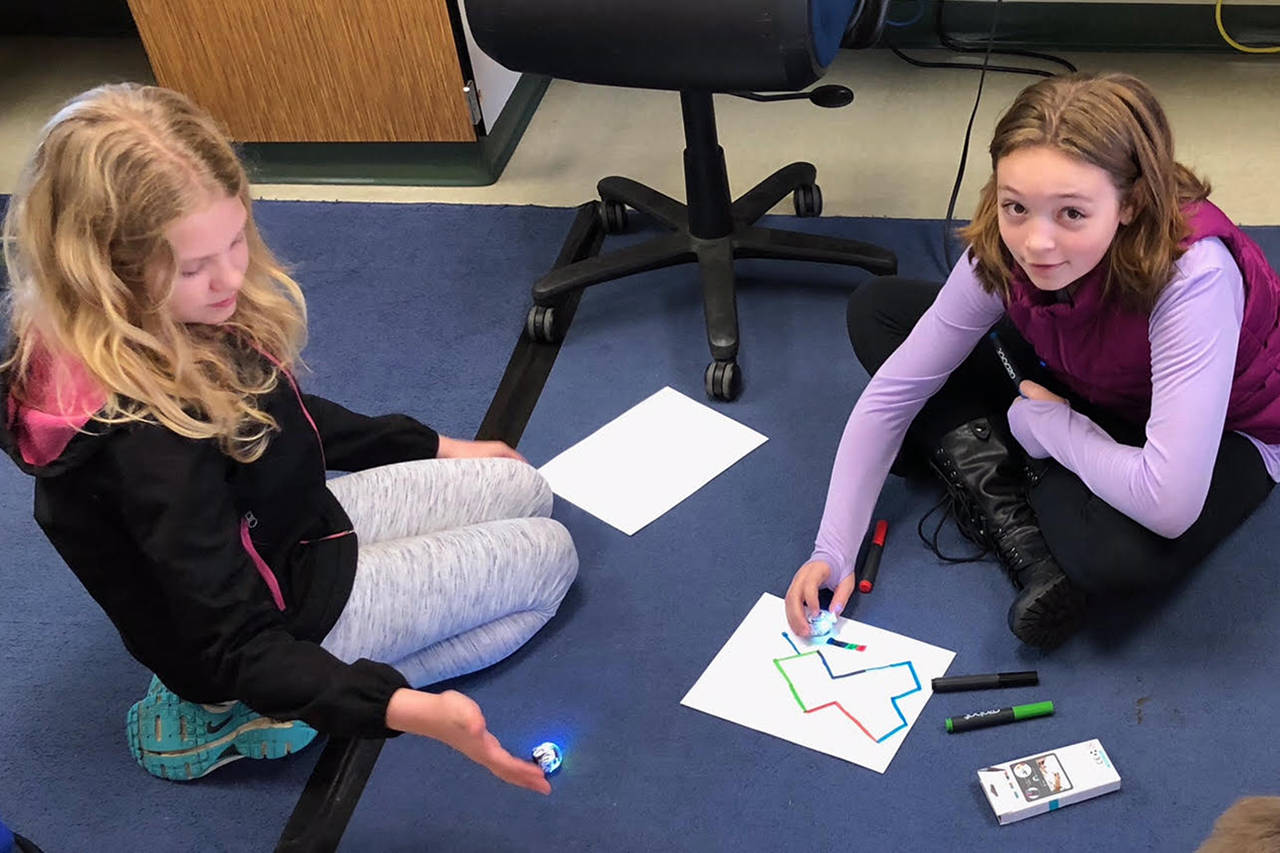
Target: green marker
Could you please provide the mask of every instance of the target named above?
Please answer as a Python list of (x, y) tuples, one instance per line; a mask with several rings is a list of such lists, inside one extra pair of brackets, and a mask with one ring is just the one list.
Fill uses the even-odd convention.
[(975, 729), (1005, 724), (1027, 719), (1051, 715), (1055, 712), (1052, 700), (1035, 703), (975, 712), (952, 718), (947, 718), (945, 722), (946, 730), (951, 733), (963, 732)]

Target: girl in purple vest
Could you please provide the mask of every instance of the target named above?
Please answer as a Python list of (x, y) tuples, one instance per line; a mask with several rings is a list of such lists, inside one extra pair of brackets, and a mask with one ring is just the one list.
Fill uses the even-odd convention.
[(993, 169), (971, 224), (960, 233), (970, 246), (943, 286), (885, 277), (862, 284), (849, 303), (848, 329), (857, 357), (873, 376), (849, 418), (837, 454), (816, 546), (787, 591), (787, 614), (792, 630), (807, 635), (806, 615), (817, 611), (820, 585), (834, 590), (830, 609), (840, 612), (854, 588), (853, 564), (879, 490), (897, 454), (896, 473), (924, 461), (942, 478), (961, 532), (1000, 560), (1018, 591), (1007, 615), (1012, 633), (1028, 644), (1050, 648), (1082, 624), (1088, 597), (1167, 587), (1199, 562), (1264, 500), (1280, 473), (1280, 281), (1257, 246), (1208, 200), (1209, 186), (1176, 160), (1167, 118), (1148, 86), (1128, 74), (1073, 75), (1047, 79), (1024, 90), (998, 123), (990, 148)]

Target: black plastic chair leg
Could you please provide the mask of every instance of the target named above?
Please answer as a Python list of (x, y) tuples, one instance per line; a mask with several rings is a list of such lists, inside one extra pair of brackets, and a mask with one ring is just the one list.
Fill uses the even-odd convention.
[(554, 305), (566, 295), (576, 290), (642, 272), (695, 261), (696, 256), (688, 234), (676, 232), (652, 239), (643, 243), (610, 252), (556, 269), (545, 275), (534, 284), (532, 293), (535, 304), (547, 306)]
[(622, 202), (675, 230), (688, 230), (688, 214), (686, 205), (671, 197), (629, 178), (614, 176), (603, 178), (596, 187), (602, 199)]
[(796, 162), (782, 168), (767, 177), (732, 203), (732, 215), (736, 223), (750, 226), (761, 218), (778, 203), (801, 186), (816, 184), (816, 166), (806, 162)]
[(897, 272), (897, 258), (892, 252), (872, 244), (854, 240), (769, 228), (749, 227), (734, 236), (734, 257), (809, 261), (857, 266), (877, 275), (891, 275)]
[(707, 335), (711, 353), (715, 360), (724, 361), (735, 359), (738, 351), (739, 339), (733, 254), (731, 238), (701, 243), (697, 248), (697, 256), (701, 273)]

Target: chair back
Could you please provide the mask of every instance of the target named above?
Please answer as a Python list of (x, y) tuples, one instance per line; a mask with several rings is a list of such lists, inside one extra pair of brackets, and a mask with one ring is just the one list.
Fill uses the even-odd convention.
[[(793, 91), (806, 87), (820, 77), (837, 52), (859, 0), (465, 0), (466, 15), (476, 42), (485, 53), (509, 69), (593, 84), (682, 91)], [(885, 0), (860, 0), (864, 3), (879, 3)]]

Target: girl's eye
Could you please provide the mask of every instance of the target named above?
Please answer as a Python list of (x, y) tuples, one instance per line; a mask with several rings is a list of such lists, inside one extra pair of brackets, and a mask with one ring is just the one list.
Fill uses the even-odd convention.
[(1078, 221), (1086, 218), (1084, 213), (1080, 210), (1076, 208), (1068, 208), (1064, 210), (1063, 215), (1068, 219), (1072, 221)]
[(1002, 203), (1002, 207), (1006, 213), (1013, 215), (1021, 215), (1026, 212), (1026, 208), (1021, 203), (1013, 201)]
[(246, 238), (246, 234), (242, 230), (233, 241), (232, 246), (234, 247), (239, 245), (245, 242)]
[(194, 268), (196, 269), (184, 270), (180, 270), (180, 275), (184, 278), (190, 278), (196, 276), (200, 272), (200, 268)]

